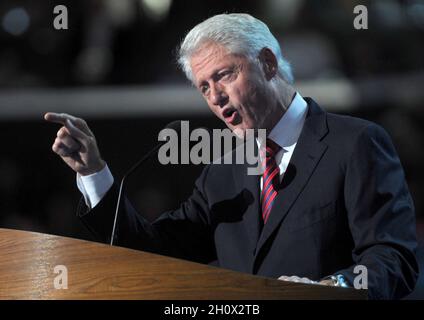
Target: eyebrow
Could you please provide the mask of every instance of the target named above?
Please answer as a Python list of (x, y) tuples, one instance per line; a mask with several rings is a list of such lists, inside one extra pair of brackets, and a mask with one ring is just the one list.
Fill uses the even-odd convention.
[[(230, 66), (226, 66), (214, 69), (210, 78), (212, 78), (213, 79), (217, 77), (217, 75), (224, 70), (228, 69), (229, 70), (233, 71), (237, 68), (236, 67), (234, 63)], [(207, 84), (207, 80), (202, 80), (197, 86), (199, 89), (202, 85)]]

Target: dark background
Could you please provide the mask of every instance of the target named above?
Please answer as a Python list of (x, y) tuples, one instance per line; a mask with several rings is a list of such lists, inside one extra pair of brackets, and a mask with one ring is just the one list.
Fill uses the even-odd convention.
[[(416, 208), (420, 266), (424, 265), (423, 157), (424, 49), (424, 0), (326, 1), (313, 0), (309, 1), (289, 0), (237, 1), (119, 0), (37, 1), (1, 0), (0, 8), (0, 227), (22, 229), (87, 239), (92, 238), (74, 215), (80, 195), (75, 184), (75, 176), (50, 149), (58, 127), (43, 121), (43, 114), (48, 111), (65, 112), (85, 118), (96, 135), (103, 156), (117, 179), (157, 141), (157, 132), (168, 122), (175, 119), (190, 119), (190, 126), (223, 127), (207, 109), (206, 105), (177, 68), (175, 61), (175, 48), (189, 29), (209, 16), (224, 12), (247, 12), (266, 22), (281, 44), (283, 53), (292, 64), (297, 88), (303, 96), (311, 96), (328, 111), (358, 116), (379, 123), (389, 132), (399, 153)], [(201, 166), (185, 165), (160, 166), (154, 160), (148, 170), (142, 170), (129, 182), (130, 196), (143, 214), (152, 219), (164, 210), (174, 208), (191, 193), (193, 183), (201, 170)], [(68, 8), (69, 30), (53, 29), (53, 8), (60, 3)], [(353, 26), (353, 9), (358, 3), (368, 7), (368, 30), (356, 30)], [(409, 298), (424, 298), (424, 280), (421, 276), (416, 290)]]

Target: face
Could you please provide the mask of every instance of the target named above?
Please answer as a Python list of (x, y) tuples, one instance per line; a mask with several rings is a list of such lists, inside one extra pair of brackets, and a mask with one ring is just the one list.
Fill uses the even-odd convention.
[(268, 79), (265, 73), (258, 65), (253, 63), (246, 57), (230, 53), (227, 49), (220, 45), (213, 43), (209, 43), (202, 46), (200, 50), (191, 57), (191, 66), (195, 84), (205, 99), (212, 112), (225, 123), (238, 137), (243, 137), (246, 129), (264, 129), (271, 130), (275, 123), (275, 119), (279, 120), (283, 113), (278, 107)]

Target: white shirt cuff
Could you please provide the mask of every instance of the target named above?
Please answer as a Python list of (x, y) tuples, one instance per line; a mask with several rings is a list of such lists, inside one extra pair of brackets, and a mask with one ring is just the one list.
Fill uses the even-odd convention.
[(101, 200), (114, 183), (114, 179), (107, 165), (101, 170), (93, 174), (85, 176), (77, 175), (76, 179), (78, 188), (83, 195), (85, 200), (86, 205), (91, 209), (95, 207)]

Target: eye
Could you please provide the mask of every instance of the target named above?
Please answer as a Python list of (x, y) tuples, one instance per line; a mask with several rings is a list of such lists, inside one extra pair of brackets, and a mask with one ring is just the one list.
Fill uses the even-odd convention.
[(204, 85), (201, 85), (199, 89), (200, 89), (200, 90), (203, 95), (207, 95), (209, 88), (210, 87), (206, 84), (202, 84)]
[(219, 74), (219, 78), (221, 79), (225, 79), (230, 78), (228, 77), (232, 74), (232, 70), (226, 70), (224, 71)]

